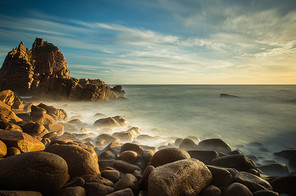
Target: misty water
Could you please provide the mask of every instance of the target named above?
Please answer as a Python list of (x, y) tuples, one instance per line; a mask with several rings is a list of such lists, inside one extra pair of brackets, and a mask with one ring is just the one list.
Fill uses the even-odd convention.
[[(136, 126), (143, 130), (141, 134), (147, 134), (151, 136), (156, 136), (155, 140), (140, 141), (145, 144), (160, 146), (172, 143), (178, 137), (197, 136), (200, 140), (212, 138), (222, 138), (231, 145), (233, 150), (238, 149), (247, 154), (252, 154), (264, 160), (277, 159), (271, 154), (286, 149), (296, 149), (296, 85), (252, 86), (243, 86), (235, 85), (231, 86), (209, 85), (127, 85), (123, 86), (127, 93), (127, 100), (119, 100), (102, 103), (80, 102), (67, 102), (71, 106), (68, 108), (64, 107), (65, 102), (53, 103), (47, 103), (58, 107), (63, 108), (67, 111), (69, 118), (78, 118), (92, 128), (93, 123), (99, 118), (93, 116), (97, 113), (101, 113), (107, 116), (112, 116), (119, 115), (125, 118), (131, 126)], [(219, 97), (220, 93), (225, 93), (239, 96), (239, 98), (223, 98)], [(100, 134), (105, 131), (93, 129), (90, 131), (96, 134)], [(126, 128), (112, 130), (112, 132), (127, 130)]]

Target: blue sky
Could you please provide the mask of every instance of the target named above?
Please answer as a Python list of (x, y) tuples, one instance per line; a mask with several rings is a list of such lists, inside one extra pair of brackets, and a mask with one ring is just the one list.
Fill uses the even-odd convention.
[(296, 0), (261, 0), (256, 1), (240, 0), (227, 1), (209, 0), (133, 0), (59, 1), (55, 0), (47, 1), (39, 1), (33, 0), (21, 1), (17, 0), (13, 1), (1, 0), (0, 5), (0, 63), (2, 64), (8, 52), (23, 40), (29, 49), (37, 36), (58, 46), (64, 55), (72, 76), (80, 78), (99, 78), (110, 84), (296, 84)]

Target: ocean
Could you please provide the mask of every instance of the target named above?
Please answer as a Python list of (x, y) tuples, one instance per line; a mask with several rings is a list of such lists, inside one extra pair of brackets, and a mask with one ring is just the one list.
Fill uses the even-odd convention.
[[(114, 116), (119, 115), (125, 118), (131, 126), (136, 126), (143, 130), (142, 134), (147, 134), (151, 136), (155, 136), (155, 141), (148, 140), (146, 144), (150, 145), (163, 146), (173, 142), (178, 137), (185, 138), (188, 136), (197, 136), (200, 140), (212, 138), (221, 138), (230, 144), (233, 150), (240, 149), (243, 153), (259, 156), (263, 162), (275, 158), (272, 153), (287, 149), (296, 149), (296, 85), (123, 85), (127, 99), (122, 99), (103, 103), (77, 102), (69, 102), (70, 108), (64, 107), (71, 119), (77, 117), (91, 127), (97, 118), (93, 117), (97, 113), (101, 113), (107, 116)], [(238, 98), (223, 98), (219, 96), (222, 93), (230, 94), (238, 96)], [(64, 103), (48, 103), (63, 108)], [(95, 134), (100, 134), (100, 131), (94, 129)], [(114, 132), (121, 130), (112, 130)]]

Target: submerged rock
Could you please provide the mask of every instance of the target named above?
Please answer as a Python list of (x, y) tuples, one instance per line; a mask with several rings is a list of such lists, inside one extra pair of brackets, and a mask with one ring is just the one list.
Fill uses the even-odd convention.
[(197, 146), (197, 150), (213, 151), (227, 153), (231, 152), (231, 148), (229, 144), (223, 140), (218, 138), (213, 138), (215, 139), (210, 139), (202, 140)]

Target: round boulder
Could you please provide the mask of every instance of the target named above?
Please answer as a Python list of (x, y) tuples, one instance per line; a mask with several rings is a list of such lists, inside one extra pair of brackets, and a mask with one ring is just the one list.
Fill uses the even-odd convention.
[(224, 195), (227, 196), (251, 196), (253, 195), (251, 191), (244, 185), (239, 183), (232, 183), (226, 190)]
[(7, 147), (4, 142), (3, 143), (0, 139), (0, 157), (4, 157), (7, 153)]
[(197, 150), (215, 151), (220, 152), (228, 153), (231, 152), (231, 148), (229, 144), (223, 140), (222, 139), (214, 138), (216, 139), (212, 139), (202, 140), (197, 146)]

